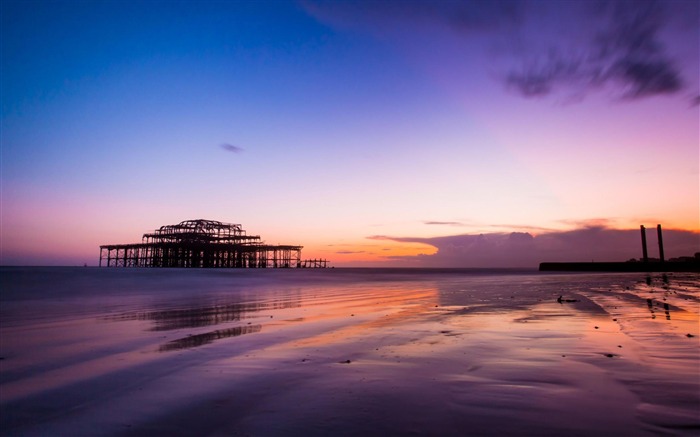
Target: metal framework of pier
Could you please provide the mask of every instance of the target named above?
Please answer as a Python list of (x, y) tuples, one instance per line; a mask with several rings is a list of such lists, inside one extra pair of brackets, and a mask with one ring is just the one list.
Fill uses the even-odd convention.
[(323, 268), (328, 266), (328, 260), (301, 260), (301, 246), (289, 245), (269, 245), (264, 243), (259, 236), (248, 236), (240, 224), (232, 224), (209, 220), (198, 219), (184, 221), (178, 224), (162, 226), (153, 232), (144, 234), (141, 243), (105, 245), (100, 246), (100, 255), (99, 266), (114, 267), (185, 267), (208, 268)]

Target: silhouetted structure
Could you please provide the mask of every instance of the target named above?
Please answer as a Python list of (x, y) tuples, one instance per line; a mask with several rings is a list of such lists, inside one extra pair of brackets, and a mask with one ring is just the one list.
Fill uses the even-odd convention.
[(301, 261), (300, 267), (305, 268), (326, 268), (328, 263), (328, 260), (324, 259), (308, 259)]
[(646, 234), (646, 230), (644, 225), (640, 225), (643, 254), (643, 262), (648, 262), (648, 254), (647, 247)]
[(259, 236), (248, 236), (239, 224), (232, 224), (209, 220), (198, 219), (184, 221), (179, 224), (162, 226), (153, 232), (144, 234), (141, 243), (130, 244), (100, 245), (100, 266), (106, 261), (106, 267), (187, 267), (210, 268), (258, 268), (327, 267), (328, 260), (301, 260), (301, 246), (287, 245), (266, 245)]
[(667, 261), (665, 260), (661, 225), (657, 224), (657, 231), (659, 254), (659, 260), (649, 258), (647, 249), (646, 230), (644, 225), (640, 226), (643, 257), (639, 263), (635, 259), (625, 262), (546, 262), (540, 263), (539, 271), (591, 271), (616, 272), (700, 272), (700, 253), (696, 253), (694, 257), (683, 257), (673, 258)]

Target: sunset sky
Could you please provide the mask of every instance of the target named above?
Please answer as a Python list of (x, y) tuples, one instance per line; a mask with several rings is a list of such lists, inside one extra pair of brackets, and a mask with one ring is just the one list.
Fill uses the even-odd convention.
[[(553, 260), (622, 260), (639, 256), (639, 225), (664, 226), (668, 257), (700, 252), (700, 153), (699, 149), (700, 1), (489, 1), (433, 2), (353, 1), (335, 2), (141, 1), (2, 1), (1, 227), (1, 265), (97, 265), (100, 244), (139, 242), (143, 233), (164, 225), (200, 218), (236, 223), (268, 243), (305, 245), (303, 258), (324, 257), (337, 266), (388, 265), (503, 266), (536, 265), (535, 255)], [(521, 250), (532, 258), (513, 258)]]

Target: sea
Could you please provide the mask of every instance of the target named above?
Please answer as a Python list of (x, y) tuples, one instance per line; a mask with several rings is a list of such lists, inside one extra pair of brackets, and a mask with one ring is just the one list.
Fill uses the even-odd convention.
[(161, 269), (74, 267), (0, 267), (0, 436), (154, 436), (392, 435), (700, 435), (700, 273), (547, 273), (526, 269), (398, 269), (348, 268), (306, 269)]

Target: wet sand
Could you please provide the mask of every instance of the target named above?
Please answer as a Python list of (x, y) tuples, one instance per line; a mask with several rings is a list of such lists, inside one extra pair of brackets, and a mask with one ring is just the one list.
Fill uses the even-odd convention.
[(315, 272), (149, 272), (3, 269), (0, 315), (0, 434), (10, 435), (530, 435), (700, 435), (700, 274), (544, 274), (532, 272), (418, 272), (333, 269)]

